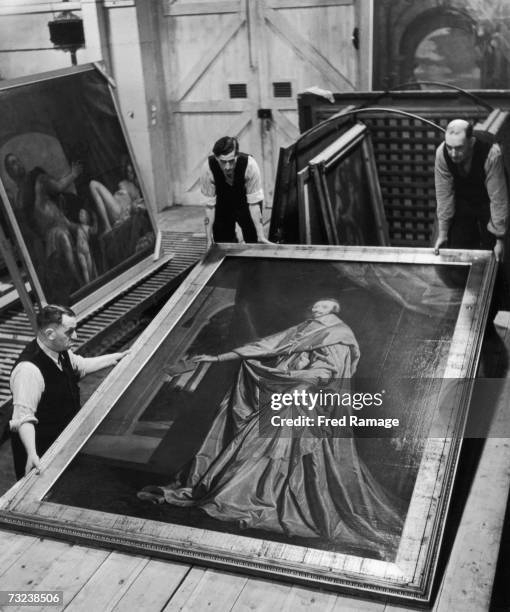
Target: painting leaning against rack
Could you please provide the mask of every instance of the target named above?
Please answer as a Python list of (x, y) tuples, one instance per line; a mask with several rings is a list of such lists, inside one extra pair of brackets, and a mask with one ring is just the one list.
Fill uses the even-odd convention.
[(0, 87), (0, 193), (3, 204), (3, 213), (8, 219), (21, 257), (25, 260), (32, 282), (41, 301), (73, 304), (154, 250), (155, 235), (151, 219), (122, 127), (108, 80), (91, 65), (8, 82)]
[(300, 235), (300, 242), (307, 244), (322, 244), (384, 246), (389, 246), (388, 229), (376, 170), (372, 145), (367, 127), (360, 123), (356, 123), (310, 160), (305, 168), (297, 173)]
[[(64, 537), (124, 545), (127, 549), (216, 564), (338, 588), (424, 601), (429, 598), (468, 402), (465, 392), (455, 392), (441, 402), (443, 380), (474, 376), (485, 315), (484, 300), (492, 289), (494, 270), (489, 254), (454, 251), (436, 258), (427, 251), (346, 247), (279, 247), (228, 245), (211, 250), (145, 332), (130, 355), (101, 386), (47, 457), (42, 475), (28, 479), (1, 503), (0, 521), (8, 525), (31, 524)], [(321, 403), (327, 393), (342, 400)]]

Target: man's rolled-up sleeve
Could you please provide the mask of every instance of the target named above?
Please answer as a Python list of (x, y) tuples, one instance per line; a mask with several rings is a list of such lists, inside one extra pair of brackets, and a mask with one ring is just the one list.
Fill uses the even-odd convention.
[(117, 364), (121, 353), (115, 353), (94, 357), (84, 357), (73, 353), (69, 350), (69, 355), (72, 367), (77, 374), (81, 378), (88, 374), (95, 372), (104, 368), (111, 367)]
[(36, 424), (38, 420), (36, 416), (37, 408), (44, 390), (44, 380), (40, 371), (35, 365), (29, 362), (20, 362), (14, 369), (10, 378), (10, 386), (13, 398), (13, 414), (9, 424), (11, 431), (17, 432), (22, 424), (28, 422)]
[(436, 151), (435, 165), (434, 172), (437, 209), (438, 229), (440, 233), (447, 233), (449, 229), (455, 210), (453, 178), (444, 159), (444, 142)]
[(496, 144), (491, 147), (484, 167), (486, 176), (486, 186), (490, 201), (490, 219), (487, 225), (487, 229), (498, 238), (502, 238), (506, 234), (508, 226), (508, 190), (505, 177), (503, 161), (500, 146)]
[(260, 171), (257, 163), (253, 157), (249, 156), (248, 158), (248, 162), (245, 174), (245, 181), (246, 195), (248, 204), (256, 204), (260, 202), (264, 199), (264, 195)]
[(203, 169), (200, 178), (200, 190), (202, 195), (204, 199), (205, 206), (211, 208), (215, 207), (216, 203), (216, 189), (215, 185), (214, 178), (208, 164), (206, 164)]

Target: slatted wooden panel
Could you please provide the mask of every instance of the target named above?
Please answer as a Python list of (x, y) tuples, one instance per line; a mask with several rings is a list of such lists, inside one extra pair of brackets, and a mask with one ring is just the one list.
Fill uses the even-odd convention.
[[(363, 121), (368, 125), (371, 135), (386, 216), (389, 225), (390, 243), (394, 246), (430, 246), (433, 232), (436, 206), (434, 180), (434, 167), (435, 151), (443, 138), (442, 133), (423, 122), (412, 118), (384, 113), (363, 116)], [(439, 117), (422, 113), (422, 116), (444, 127), (451, 120), (459, 116), (454, 112)], [(484, 113), (474, 114), (469, 118), (475, 120), (485, 117)]]

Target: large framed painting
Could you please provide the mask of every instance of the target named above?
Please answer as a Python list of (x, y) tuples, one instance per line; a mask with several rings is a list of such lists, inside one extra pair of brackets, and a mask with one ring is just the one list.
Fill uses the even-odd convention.
[(106, 379), (42, 460), (42, 472), (19, 481), (0, 501), (0, 523), (6, 527), (137, 552), (212, 565), (375, 597), (416, 602), (429, 601), (438, 561), (479, 352), (495, 275), (495, 263), (489, 252), (447, 250), (435, 257), (429, 249), (312, 246), (218, 245), (207, 254), (140, 337), (130, 353)]
[(55, 302), (74, 306), (79, 313), (83, 304), (91, 302), (93, 295), (107, 294), (124, 279), (133, 275), (133, 267), (142, 268), (152, 260), (156, 242), (156, 226), (118, 110), (114, 91), (108, 78), (92, 64), (34, 76), (0, 84), (0, 194), (3, 211), (39, 302)]
[[(320, 244), (385, 246), (389, 245), (389, 236), (369, 131), (365, 125), (357, 123), (309, 161), (308, 167), (298, 174), (298, 196), (300, 219), (301, 242), (308, 244)], [(313, 181), (313, 189), (309, 183)]]

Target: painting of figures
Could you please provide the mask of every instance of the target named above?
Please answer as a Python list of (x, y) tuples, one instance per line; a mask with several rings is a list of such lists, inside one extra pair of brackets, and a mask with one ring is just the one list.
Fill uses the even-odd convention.
[(124, 270), (153, 251), (155, 239), (154, 225), (120, 121), (111, 87), (103, 74), (91, 65), (13, 82), (0, 88), (1, 115), (0, 120), (0, 182), (4, 215), (10, 220), (11, 232), (35, 284), (39, 300), (72, 305), (104, 284)]

